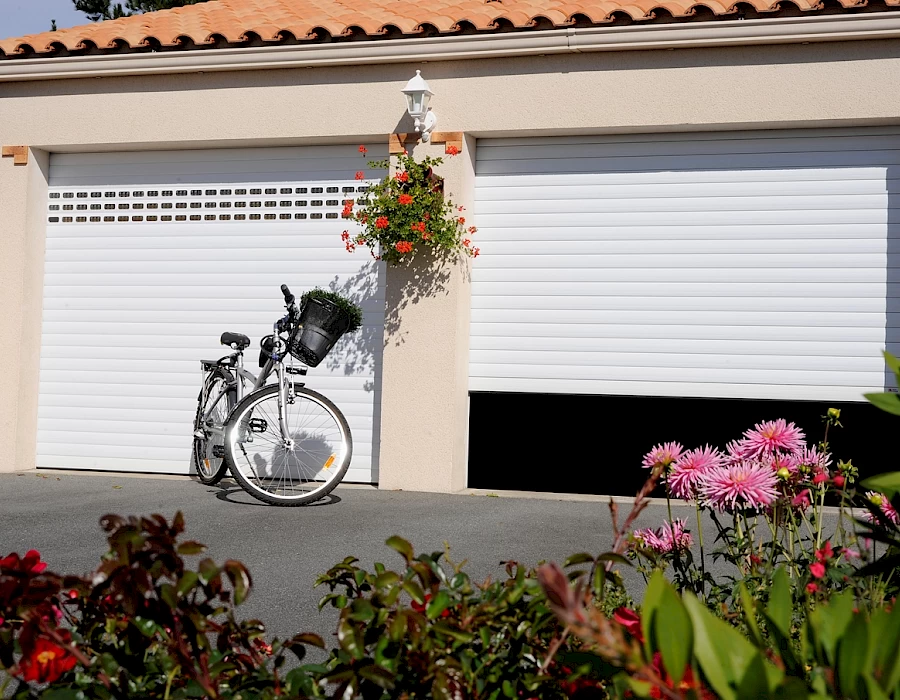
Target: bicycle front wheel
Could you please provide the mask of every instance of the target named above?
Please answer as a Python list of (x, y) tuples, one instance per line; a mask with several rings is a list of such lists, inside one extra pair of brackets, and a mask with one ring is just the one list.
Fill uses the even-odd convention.
[(352, 440), (348, 424), (339, 410), (326, 397), (297, 384), (284, 406), (287, 440), (283, 434), (279, 423), (278, 385), (270, 385), (250, 394), (234, 409), (225, 430), (225, 447), (232, 475), (249, 494), (269, 504), (283, 506), (297, 506), (313, 502), (324, 497), (338, 485), (348, 469), (352, 454)]

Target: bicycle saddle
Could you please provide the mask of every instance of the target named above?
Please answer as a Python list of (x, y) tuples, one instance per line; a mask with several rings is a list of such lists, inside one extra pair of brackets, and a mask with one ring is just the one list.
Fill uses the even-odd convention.
[(220, 343), (224, 345), (232, 347), (236, 346), (237, 350), (241, 351), (250, 346), (251, 342), (249, 338), (243, 334), (231, 332), (224, 332), (221, 336)]

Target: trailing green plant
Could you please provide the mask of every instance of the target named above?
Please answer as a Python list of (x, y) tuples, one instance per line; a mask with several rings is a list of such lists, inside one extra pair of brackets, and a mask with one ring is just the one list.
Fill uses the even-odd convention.
[(334, 291), (317, 287), (304, 293), (301, 297), (301, 307), (309, 299), (322, 299), (330, 302), (336, 305), (347, 319), (349, 324), (346, 332), (353, 332), (357, 330), (362, 326), (363, 314), (362, 310), (358, 305), (348, 298)]
[[(344, 201), (343, 218), (357, 224), (357, 231), (345, 230), (341, 235), (347, 252), (353, 252), (359, 246), (367, 246), (374, 258), (396, 264), (409, 260), (422, 250), (429, 250), (436, 254), (445, 256), (462, 255), (477, 257), (481, 251), (472, 245), (472, 237), (478, 229), (468, 224), (463, 214), (464, 207), (455, 205), (444, 193), (443, 181), (433, 170), (443, 163), (443, 159), (429, 156), (419, 161), (405, 152), (397, 156), (395, 172), (368, 186), (364, 196), (355, 201), (350, 199)], [(390, 170), (390, 159), (368, 162), (370, 168), (378, 170)], [(460, 152), (456, 146), (448, 146), (446, 152), (451, 158)], [(365, 180), (365, 172), (357, 171), (356, 179)], [(367, 150), (360, 145), (360, 152), (365, 156)]]

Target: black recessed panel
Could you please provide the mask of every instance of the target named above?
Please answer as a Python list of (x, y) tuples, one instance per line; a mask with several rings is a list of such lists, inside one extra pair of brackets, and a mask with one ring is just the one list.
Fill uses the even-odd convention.
[(758, 422), (782, 417), (797, 424), (805, 431), (810, 442), (818, 442), (823, 436), (821, 417), (829, 407), (841, 408), (844, 428), (831, 431), (829, 438), (835, 459), (851, 459), (864, 476), (900, 469), (893, 446), (900, 431), (900, 418), (886, 414), (868, 403), (814, 402), (734, 399), (707, 399), (546, 394), (471, 393), (468, 486), (483, 489), (600, 494), (632, 496), (647, 477), (641, 466), (642, 455), (659, 442), (679, 441), (688, 449), (709, 443), (721, 448)]

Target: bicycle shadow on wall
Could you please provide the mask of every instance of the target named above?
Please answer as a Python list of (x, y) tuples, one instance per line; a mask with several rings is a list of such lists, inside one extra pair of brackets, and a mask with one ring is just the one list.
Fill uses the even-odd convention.
[(328, 370), (342, 372), (345, 376), (370, 375), (375, 378), (365, 381), (364, 389), (368, 392), (376, 391), (381, 365), (384, 333), (382, 321), (385, 311), (384, 293), (386, 272), (384, 265), (373, 260), (365, 264), (353, 275), (341, 278), (337, 276), (328, 284), (328, 289), (347, 298), (362, 309), (364, 321), (362, 327), (355, 332), (343, 336), (328, 355), (324, 363)]

